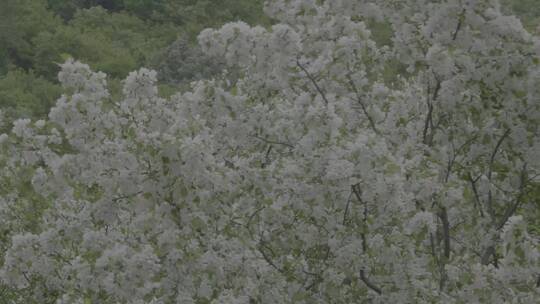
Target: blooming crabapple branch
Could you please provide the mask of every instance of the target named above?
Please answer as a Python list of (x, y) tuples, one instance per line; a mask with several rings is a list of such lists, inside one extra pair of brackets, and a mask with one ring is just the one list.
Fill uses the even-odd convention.
[[(367, 204), (363, 201), (361, 193), (361, 189), (359, 187), (359, 183), (351, 186), (353, 192), (357, 200), (364, 206), (363, 217), (363, 225), (362, 230), (360, 234), (361, 235), (362, 253), (366, 253), (368, 249), (367, 246), (366, 234), (367, 226)], [(359, 274), (360, 274), (360, 278), (364, 283), (367, 287), (371, 289), (381, 296), (382, 290), (376, 285), (367, 278), (365, 274), (365, 270), (361, 267)]]
[(273, 147), (270, 143), (270, 145), (268, 147), (267, 151), (266, 151), (264, 159), (265, 159), (263, 163), (261, 164), (261, 168), (265, 168), (270, 162), (270, 153)]
[(330, 104), (327, 98), (326, 95), (322, 89), (321, 89), (316, 80), (307, 70), (302, 64), (301, 65), (298, 59), (296, 61), (296, 65), (304, 72), (310, 81), (311, 81), (315, 88), (321, 96), (323, 99), (326, 105)]
[(267, 207), (265, 206), (263, 206), (254, 211), (248, 218), (248, 220), (246, 224), (245, 225), (249, 232), (252, 237), (253, 237), (253, 232), (251, 228), (251, 224), (253, 221), (256, 215), (261, 211)]
[(499, 224), (497, 225), (496, 229), (498, 230), (502, 229), (507, 222), (510, 217), (514, 215), (522, 201), (525, 194), (525, 190), (527, 177), (527, 164), (525, 161), (521, 169), (520, 180), (519, 191), (514, 201), (508, 207), (503, 215), (501, 220)]
[(366, 285), (367, 286), (378, 294), (380, 295), (382, 294), (382, 290), (374, 284), (365, 276), (365, 272), (364, 269), (361, 269), (360, 272), (360, 278)]
[(359, 91), (354, 82), (349, 71), (349, 73), (345, 74), (349, 82), (349, 84), (356, 96), (356, 100), (359, 104), (361, 108), (364, 115), (365, 115), (368, 120), (370, 127), (372, 128), (374, 132), (378, 134), (380, 133), (376, 126), (376, 125), (373, 119), (369, 114), (365, 105), (362, 101)]
[(482, 175), (480, 175), (473, 179), (473, 178), (470, 172), (467, 173), (467, 178), (469, 181), (471, 185), (475, 199), (474, 200), (475, 204), (474, 205), (479, 211), (481, 217), (484, 217), (484, 214), (482, 204), (479, 195), (478, 190), (476, 186), (476, 182), (480, 179)]
[[(451, 238), (450, 233), (450, 226), (447, 212), (445, 207), (441, 207), (441, 210), (437, 214), (438, 219), (441, 221), (442, 231), (443, 251), (442, 255), (437, 254), (433, 233), (430, 232), (430, 240), (431, 254), (433, 257), (438, 268), (440, 278), (439, 279), (439, 290), (443, 290), (445, 286), (447, 278), (447, 274), (445, 268), (446, 263), (448, 263), (450, 256), (450, 252), (451, 248), (450, 243)], [(441, 242), (439, 228), (437, 228), (437, 244)]]
[(481, 263), (482, 265), (486, 265), (490, 264), (490, 257), (493, 256), (493, 263), (496, 268), (498, 268), (498, 260), (496, 254), (495, 246), (493, 245), (491, 245), (487, 247), (483, 254), (481, 258)]
[(442, 230), (444, 246), (444, 255), (447, 261), (450, 257), (450, 228), (447, 211), (445, 207), (442, 207), (440, 213), (439, 211), (438, 215), (441, 220), (442, 224)]
[(466, 246), (468, 245), (464, 242), (459, 240), (458, 238), (454, 237), (451, 236), (452, 241), (453, 241), (461, 246), (466, 248), (476, 255), (476, 256), (480, 258), (482, 257), (482, 253), (477, 250), (476, 250), (472, 247)]
[(493, 221), (495, 221), (495, 212), (493, 206), (493, 200), (491, 187), (492, 179), (493, 166), (495, 161), (496, 156), (505, 138), (509, 135), (511, 130), (507, 129), (497, 142), (495, 147), (490, 157), (487, 176), (488, 182), (489, 180), (490, 185), (488, 189), (488, 198), (487, 203), (488, 211)]
[(269, 247), (265, 245), (265, 241), (261, 239), (257, 247), (257, 249), (261, 254), (264, 260), (273, 268), (280, 273), (284, 275), (286, 275), (286, 271), (276, 265), (263, 249), (267, 249), (272, 252), (272, 249)]
[(468, 145), (474, 141), (477, 137), (477, 135), (474, 135), (466, 141), (460, 146), (456, 149), (455, 148), (453, 140), (451, 143), (452, 147), (452, 157), (448, 159), (447, 167), (447, 171), (444, 180), (445, 183), (447, 183), (450, 177), (453, 168), (457, 158), (461, 151)]
[(442, 223), (443, 248), (444, 259), (441, 261), (440, 268), (440, 276), (439, 289), (442, 290), (444, 289), (446, 282), (448, 276), (447, 275), (444, 265), (449, 262), (450, 256), (451, 246), (450, 238), (451, 240), (450, 233), (450, 226), (448, 218), (448, 214), (446, 208), (442, 207), (438, 215)]
[(142, 191), (138, 191), (138, 192), (130, 194), (123, 195), (112, 198), (112, 201), (115, 202), (126, 199), (129, 199), (134, 197), (142, 193)]
[(342, 224), (345, 225), (347, 221), (347, 217), (350, 203), (351, 202), (351, 198), (353, 194), (353, 191), (351, 191), (347, 199), (346, 205), (343, 216)]
[[(424, 122), (423, 137), (423, 143), (429, 146), (433, 145), (432, 144), (433, 134), (434, 130), (433, 119), (433, 111), (434, 109), (433, 102), (437, 100), (439, 92), (441, 88), (441, 82), (435, 75), (436, 82), (433, 94), (431, 94), (431, 85), (428, 83), (426, 103), (427, 101), (428, 111)], [(428, 131), (431, 130), (431, 132)]]
[(465, 17), (466, 10), (465, 7), (459, 15), (458, 18), (458, 22), (455, 30), (452, 36), (452, 40), (455, 41), (460, 30)]
[(250, 135), (253, 137), (260, 140), (266, 142), (264, 143), (273, 144), (282, 145), (292, 149), (294, 149), (294, 147), (293, 145), (288, 143), (275, 141), (266, 139), (262, 137), (255, 135)]

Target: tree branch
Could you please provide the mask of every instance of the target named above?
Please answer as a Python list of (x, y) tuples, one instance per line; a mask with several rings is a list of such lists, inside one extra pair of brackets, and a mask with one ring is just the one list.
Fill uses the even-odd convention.
[(454, 32), (452, 36), (452, 40), (455, 41), (457, 38), (457, 36), (462, 26), (462, 24), (464, 20), (466, 9), (464, 8), (460, 14), (459, 16), (458, 23)]
[[(363, 222), (364, 228), (363, 226), (362, 231), (360, 234), (362, 241), (362, 252), (364, 253), (368, 250), (367, 245), (366, 235), (365, 235), (367, 228), (367, 204), (364, 203), (361, 197), (361, 190), (357, 184), (351, 186), (353, 192), (358, 201), (364, 206)], [(366, 277), (364, 269), (361, 269), (359, 275), (360, 273), (360, 278), (365, 285), (380, 295), (382, 294), (382, 290), (372, 282)]]
[(268, 148), (265, 154), (265, 159), (263, 163), (261, 164), (261, 168), (265, 168), (270, 162), (270, 160), (269, 156), (271, 151), (273, 147), (270, 143), (268, 147)]
[(476, 183), (480, 177), (479, 175), (476, 179), (473, 179), (469, 171), (468, 175), (469, 183), (470, 181), (471, 185), (475, 198), (475, 207), (479, 209), (480, 215), (482, 217), (484, 217), (484, 215), (481, 201), (480, 200), (477, 188), (476, 187)]
[(351, 191), (348, 197), (346, 205), (343, 216), (342, 225), (344, 225), (346, 224), (348, 212), (351, 199), (353, 192)]
[(113, 202), (117, 202), (121, 200), (128, 199), (132, 198), (142, 193), (144, 191), (140, 191), (130, 194), (121, 195), (113, 198), (112, 199)]
[(494, 219), (495, 221), (495, 215), (493, 207), (492, 190), (491, 192), (492, 175), (494, 162), (497, 154), (505, 138), (509, 135), (511, 129), (507, 129), (504, 133), (499, 139), (491, 155), (489, 163), (488, 173), (487, 177), (490, 185), (489, 184), (488, 191), (488, 199), (487, 203), (488, 211), (493, 221)]
[(447, 211), (445, 207), (443, 207), (439, 214), (439, 216), (442, 222), (442, 228), (444, 247), (444, 255), (448, 261), (449, 257), (450, 259), (450, 229), (449, 224), (448, 215)]
[(261, 240), (259, 243), (258, 250), (261, 254), (264, 260), (273, 268), (280, 273), (284, 275), (286, 274), (284, 270), (276, 265), (271, 259), (264, 251), (263, 248), (267, 248), (271, 250), (272, 249), (264, 245), (264, 241)]
[(269, 144), (273, 144), (282, 145), (290, 148), (292, 149), (295, 147), (292, 144), (281, 142), (269, 140), (256, 135), (252, 135), (253, 137), (262, 141)]
[[(428, 85), (427, 99), (428, 113), (426, 114), (426, 118), (424, 123), (423, 136), (423, 143), (427, 145), (431, 145), (433, 137), (433, 128), (434, 130), (433, 123), (433, 103), (438, 97), (439, 92), (441, 87), (441, 82), (436, 77), (436, 84), (433, 95), (431, 95), (431, 86)], [(431, 128), (431, 132), (429, 135), (428, 132)]]
[(493, 245), (492, 245), (488, 247), (487, 247), (484, 253), (481, 258), (481, 264), (486, 265), (488, 265), (490, 262), (490, 258), (491, 256), (495, 256), (495, 249)]
[(362, 101), (361, 97), (360, 99), (360, 94), (350, 74), (346, 75), (349, 81), (350, 85), (354, 92), (356, 96), (357, 102), (359, 103), (363, 113), (367, 118), (370, 126), (374, 131), (375, 133), (379, 134), (379, 132), (373, 119), (369, 114), (366, 107)]
[(326, 105), (330, 104), (324, 92), (319, 86), (317, 82), (313, 76), (309, 73), (305, 67), (301, 65), (298, 59), (296, 61), (297, 66), (305, 73), (308, 78), (312, 83), (316, 89), (323, 99)]
[(477, 135), (473, 136), (467, 140), (456, 149), (455, 148), (453, 140), (452, 143), (452, 149), (453, 147), (452, 153), (452, 157), (448, 159), (447, 167), (447, 171), (444, 179), (445, 183), (448, 182), (449, 178), (457, 157), (466, 146), (472, 142), (477, 138)]
[(506, 210), (500, 222), (497, 226), (496, 229), (498, 230), (502, 229), (510, 217), (514, 215), (518, 208), (521, 203), (523, 197), (525, 193), (525, 189), (527, 176), (526, 177), (527, 165), (526, 161), (523, 165), (520, 176), (520, 181), (519, 192), (516, 198), (515, 199)]
[(361, 269), (360, 272), (360, 278), (365, 285), (369, 288), (376, 292), (376, 293), (380, 295), (382, 294), (382, 290), (370, 281), (365, 275), (365, 273), (363, 269)]

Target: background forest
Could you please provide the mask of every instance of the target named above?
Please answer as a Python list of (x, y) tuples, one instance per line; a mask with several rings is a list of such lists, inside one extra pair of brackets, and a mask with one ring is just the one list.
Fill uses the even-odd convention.
[(45, 115), (61, 93), (57, 78), (59, 64), (71, 57), (89, 64), (93, 69), (103, 71), (111, 77), (108, 81), (113, 87), (131, 71), (143, 66), (158, 70), (161, 88), (182, 86), (195, 79), (207, 77), (220, 71), (220, 60), (205, 57), (198, 49), (195, 37), (205, 27), (216, 27), (230, 21), (242, 20), (250, 24), (266, 24), (270, 22), (263, 16), (261, 0), (156, 0), (77, 0), (73, 1), (55, 0), (3, 0), (0, 11), (0, 105), (8, 121), (22, 117), (39, 117)]
[[(171, 93), (179, 87), (186, 87), (193, 80), (210, 77), (219, 73), (223, 65), (219, 58), (209, 58), (200, 51), (196, 41), (197, 34), (206, 27), (218, 27), (227, 22), (241, 20), (251, 25), (269, 25), (272, 21), (264, 16), (262, 0), (76, 0), (72, 1), (56, 0), (3, 0), (0, 12), (0, 95), (0, 106), (5, 116), (3, 129), (10, 128), (10, 122), (20, 117), (36, 118), (45, 116), (60, 95), (61, 89), (57, 79), (59, 64), (72, 57), (90, 65), (92, 69), (102, 71), (109, 75), (108, 84), (119, 91), (121, 81), (129, 72), (143, 66), (157, 70), (162, 94)], [(540, 0), (503, 0), (504, 9), (510, 14), (516, 14), (531, 32), (535, 32), (540, 18)], [(374, 33), (378, 40), (387, 43), (389, 29), (380, 24), (380, 32)]]

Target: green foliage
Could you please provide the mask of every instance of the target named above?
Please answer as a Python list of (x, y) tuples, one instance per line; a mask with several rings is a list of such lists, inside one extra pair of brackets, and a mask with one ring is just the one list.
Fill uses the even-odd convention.
[(26, 69), (32, 67), (33, 61), (33, 54), (35, 47), (32, 42), (32, 39), (37, 36), (41, 31), (54, 29), (62, 23), (52, 12), (48, 11), (44, 0), (6, 0), (2, 2), (0, 12), (0, 44), (4, 50), (2, 55), (5, 56), (2, 60), (4, 69), (11, 64)]
[(524, 26), (530, 31), (534, 32), (536, 29), (540, 22), (540, 1), (536, 0), (502, 0), (503, 7), (510, 13), (515, 15), (520, 18)]
[(162, 11), (165, 6), (165, 0), (123, 0), (123, 6), (125, 10), (131, 13), (144, 18), (149, 18), (157, 11)]
[(0, 107), (6, 114), (8, 121), (21, 117), (45, 117), (49, 109), (60, 95), (61, 91), (60, 86), (36, 75), (33, 71), (27, 72), (19, 69), (9, 71), (5, 76), (0, 78)]
[(79, 9), (85, 9), (97, 6), (100, 6), (110, 11), (119, 11), (123, 9), (124, 5), (123, 0), (73, 0), (69, 1), (61, 0), (47, 0), (48, 5), (51, 10), (66, 20), (70, 20), (75, 14)]
[(224, 63), (222, 59), (212, 57), (205, 55), (199, 47), (190, 43), (187, 39), (181, 38), (175, 41), (170, 45), (162, 50), (153, 58), (152, 67), (157, 70), (159, 79), (164, 83), (172, 85), (187, 85), (192, 81), (199, 79), (210, 78), (218, 74), (224, 67)]
[(78, 11), (68, 25), (61, 27), (53, 33), (44, 31), (33, 40), (36, 47), (35, 57), (36, 71), (50, 79), (56, 77), (57, 69), (54, 63), (62, 61), (61, 54), (68, 54), (72, 57), (86, 61), (94, 67), (104, 71), (114, 77), (125, 77), (128, 72), (139, 66), (145, 65), (152, 53), (164, 47), (176, 37), (176, 28), (165, 25), (154, 26), (137, 17), (120, 13), (111, 13), (100, 7), (94, 7)]
[(269, 25), (271, 22), (268, 17), (263, 14), (263, 0), (166, 0), (162, 12), (160, 19), (169, 21), (181, 26), (183, 31), (187, 33), (193, 38), (203, 29), (209, 27), (218, 27), (226, 22), (240, 20), (250, 24)]

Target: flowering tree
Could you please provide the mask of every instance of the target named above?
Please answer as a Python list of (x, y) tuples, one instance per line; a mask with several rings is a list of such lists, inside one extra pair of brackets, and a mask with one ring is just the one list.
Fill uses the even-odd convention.
[[(524, 30), (518, 20), (501, 14), (496, 0), (448, 0), (352, 1), (278, 0), (267, 3), (266, 12), (278, 23), (268, 29), (239, 22), (201, 32), (199, 42), (208, 55), (223, 57), (229, 65), (243, 72), (234, 82), (226, 78), (193, 83), (191, 91), (165, 99), (158, 97), (155, 72), (142, 68), (125, 79), (122, 100), (110, 99), (104, 74), (92, 72), (86, 64), (67, 61), (58, 77), (66, 90), (45, 121), (16, 120), (10, 135), (1, 134), (0, 217), (2, 222), (0, 272), (5, 297), (16, 303), (474, 303), (534, 303), (540, 296), (540, 259), (537, 230), (540, 190), (540, 42)], [(391, 45), (381, 46), (373, 41), (367, 24), (372, 20), (391, 23), (394, 34)], [(388, 78), (387, 71), (395, 65), (405, 72)]]

